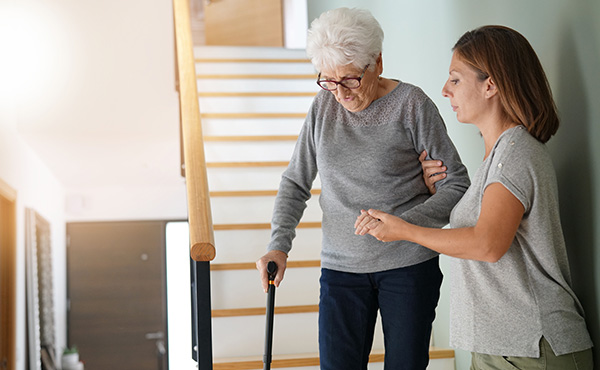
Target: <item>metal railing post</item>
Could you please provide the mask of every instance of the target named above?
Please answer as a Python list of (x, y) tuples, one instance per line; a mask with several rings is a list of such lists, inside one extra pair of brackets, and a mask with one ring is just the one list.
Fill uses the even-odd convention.
[(192, 313), (192, 323), (193, 327), (192, 334), (192, 357), (197, 362), (199, 370), (212, 370), (213, 365), (212, 358), (212, 329), (211, 325), (210, 274), (210, 263), (208, 262), (190, 260), (191, 262), (192, 288), (192, 297), (194, 301)]

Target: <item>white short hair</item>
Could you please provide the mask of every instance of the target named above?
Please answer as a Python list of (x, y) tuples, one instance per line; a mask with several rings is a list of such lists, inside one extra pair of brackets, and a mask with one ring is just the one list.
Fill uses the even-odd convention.
[(381, 52), (384, 35), (383, 31), (379, 23), (368, 10), (353, 8), (339, 8), (325, 12), (312, 22), (307, 36), (307, 54), (315, 68), (319, 71), (326, 69), (332, 70), (352, 63), (357, 69), (362, 69), (369, 63), (373, 69), (376, 60)]

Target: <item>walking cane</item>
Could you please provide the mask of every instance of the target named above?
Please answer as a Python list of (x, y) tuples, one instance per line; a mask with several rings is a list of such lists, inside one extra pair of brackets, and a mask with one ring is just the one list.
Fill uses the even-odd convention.
[(274, 261), (269, 261), (267, 266), (268, 284), (266, 315), (265, 349), (263, 359), (264, 365), (263, 370), (270, 370), (271, 366), (272, 356), (273, 328), (275, 293), (275, 288), (274, 281), (278, 267)]

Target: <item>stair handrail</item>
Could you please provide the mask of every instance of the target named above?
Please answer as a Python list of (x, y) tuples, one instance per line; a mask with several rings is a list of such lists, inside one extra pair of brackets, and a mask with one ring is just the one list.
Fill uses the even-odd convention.
[(173, 0), (176, 59), (177, 84), (179, 93), (183, 154), (186, 183), (190, 237), (190, 255), (194, 261), (210, 261), (214, 259), (216, 254), (210, 202), (199, 105), (194, 58), (190, 16), (189, 0)]

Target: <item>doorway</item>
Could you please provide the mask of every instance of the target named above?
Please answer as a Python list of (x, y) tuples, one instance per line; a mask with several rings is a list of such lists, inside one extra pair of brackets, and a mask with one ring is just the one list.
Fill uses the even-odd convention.
[(189, 225), (187, 221), (169, 222), (166, 226), (166, 244), (167, 278), (168, 288), (167, 292), (168, 310), (169, 363), (170, 369), (185, 370), (197, 370), (197, 364), (192, 358), (192, 319), (191, 315), (192, 305), (190, 290), (190, 268), (189, 237)]
[(197, 46), (205, 45), (210, 46), (259, 46), (297, 48), (305, 48), (305, 42), (308, 23), (307, 14), (307, 0), (190, 0), (190, 17), (193, 43)]
[(265, 46), (284, 47), (282, 0), (230, 0), (224, 1), (212, 0), (206, 2), (204, 6), (205, 40), (206, 45), (251, 46)]
[(16, 339), (16, 267), (16, 191), (0, 179), (0, 369), (5, 370), (10, 369), (14, 369), (16, 365), (16, 349), (15, 345)]
[(165, 256), (165, 221), (128, 221), (124, 222), (84, 222), (67, 224), (67, 258), (68, 346), (76, 346), (87, 370), (131, 370), (168, 370)]

